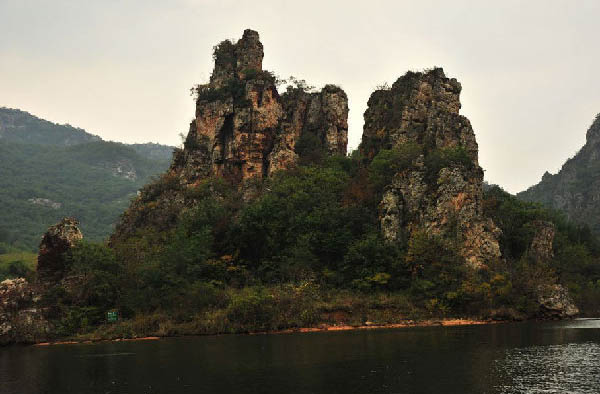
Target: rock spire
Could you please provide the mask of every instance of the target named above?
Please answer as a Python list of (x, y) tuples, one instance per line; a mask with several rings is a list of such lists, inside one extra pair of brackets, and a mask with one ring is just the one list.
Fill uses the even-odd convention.
[(377, 90), (371, 95), (365, 115), (364, 133), (360, 148), (364, 156), (371, 160), (382, 149), (402, 149), (411, 145), (417, 153), (411, 165), (398, 172), (385, 190), (380, 206), (380, 223), (384, 238), (393, 241), (403, 233), (410, 235), (414, 231), (422, 230), (434, 235), (441, 235), (452, 233), (461, 239), (460, 252), (469, 264), (475, 267), (484, 266), (487, 262), (500, 257), (498, 238), (500, 231), (490, 219), (484, 218), (482, 210), (482, 192), (483, 172), (478, 163), (478, 149), (473, 130), (468, 119), (459, 114), (461, 85), (456, 79), (447, 78), (440, 67), (424, 72), (409, 72), (400, 78), (388, 89)]

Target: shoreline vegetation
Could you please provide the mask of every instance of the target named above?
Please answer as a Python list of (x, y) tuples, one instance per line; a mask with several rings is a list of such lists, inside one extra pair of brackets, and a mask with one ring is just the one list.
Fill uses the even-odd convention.
[[(15, 319), (16, 337), (7, 337), (4, 343), (30, 343), (37, 342), (241, 333), (319, 328), (320, 324), (358, 327), (371, 322), (376, 326), (461, 316), (476, 320), (516, 321), (529, 319), (566, 317), (560, 307), (568, 298), (552, 296), (540, 304), (539, 291), (557, 282), (568, 288), (583, 316), (597, 315), (600, 286), (597, 269), (598, 243), (590, 233), (567, 222), (556, 212), (517, 200), (497, 187), (490, 188), (482, 195), (485, 214), (499, 223), (502, 230), (501, 245), (506, 260), (493, 262), (479, 270), (470, 269), (452, 246), (452, 240), (460, 234), (447, 234), (445, 238), (414, 232), (408, 241), (384, 242), (376, 226), (358, 227), (354, 241), (341, 237), (353, 232), (335, 223), (357, 223), (355, 215), (343, 215), (353, 207), (340, 206), (338, 194), (323, 196), (340, 177), (322, 175), (332, 172), (339, 176), (335, 163), (283, 172), (268, 185), (272, 191), (233, 210), (228, 204), (236, 198), (216, 198), (210, 192), (198, 199), (198, 206), (171, 230), (163, 232), (141, 232), (112, 248), (108, 245), (79, 240), (67, 251), (51, 261), (62, 279), (44, 279), (42, 267), (31, 273), (34, 285), (45, 290), (32, 306), (47, 316), (47, 327), (41, 323), (24, 330)], [(555, 223), (556, 234), (553, 242), (547, 245), (554, 258), (539, 260), (533, 254), (537, 230), (529, 224), (541, 218)], [(376, 203), (361, 205), (367, 211), (359, 217), (376, 218)], [(266, 245), (256, 257), (256, 235), (262, 236)], [(107, 311), (117, 311), (119, 322), (107, 323)], [(215, 181), (200, 185), (199, 189), (224, 185)], [(26, 286), (20, 291), (15, 280), (15, 294), (29, 294)], [(350, 165), (357, 159), (350, 157), (337, 160)], [(70, 237), (78, 238), (82, 234), (74, 227)], [(294, 205), (298, 195), (311, 197)], [(307, 242), (306, 238), (329, 242)]]
[(36, 347), (76, 344), (93, 344), (107, 342), (123, 342), (146, 341), (152, 341), (170, 338), (201, 336), (232, 335), (274, 335), (300, 333), (306, 333), (363, 330), (386, 329), (417, 328), (418, 327), (446, 327), (511, 323), (516, 321), (469, 318), (432, 318), (421, 320), (412, 320), (408, 319), (401, 323), (387, 323), (379, 324), (368, 321), (363, 324), (359, 325), (323, 323), (312, 327), (298, 327), (274, 330), (224, 333), (186, 334), (179, 335), (145, 336), (126, 338), (103, 338), (83, 336), (85, 338), (74, 338), (67, 340), (51, 342), (42, 342), (31, 344)]

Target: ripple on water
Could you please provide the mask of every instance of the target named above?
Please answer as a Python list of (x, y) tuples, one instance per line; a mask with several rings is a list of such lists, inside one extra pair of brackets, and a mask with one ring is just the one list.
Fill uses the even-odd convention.
[(600, 390), (600, 344), (592, 342), (559, 345), (539, 346), (511, 349), (506, 352), (506, 357), (497, 361), (496, 367), (499, 374), (505, 377), (505, 381), (510, 383), (501, 385), (497, 387), (502, 394), (538, 394), (556, 393), (567, 394), (571, 393), (584, 394), (597, 394)]

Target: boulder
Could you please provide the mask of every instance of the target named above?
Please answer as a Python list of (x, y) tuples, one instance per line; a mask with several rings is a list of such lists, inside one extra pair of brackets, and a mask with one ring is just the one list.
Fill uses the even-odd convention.
[(23, 342), (32, 343), (46, 339), (50, 329), (48, 322), (44, 316), (43, 311), (39, 306), (41, 296), (36, 287), (23, 278), (18, 278), (14, 279), (8, 279), (0, 282), (0, 345), (17, 342)]
[(65, 272), (67, 268), (66, 266), (65, 253), (84, 237), (83, 236), (78, 226), (78, 221), (73, 218), (63, 218), (58, 224), (51, 226), (43, 236), (39, 250), (37, 270), (37, 278), (39, 283), (46, 284), (54, 284), (64, 277)]
[(574, 304), (568, 293), (567, 289), (557, 283), (553, 285), (540, 286), (538, 289), (538, 296), (537, 301), (540, 306), (539, 316), (543, 318), (556, 319), (573, 318), (579, 313), (579, 309)]

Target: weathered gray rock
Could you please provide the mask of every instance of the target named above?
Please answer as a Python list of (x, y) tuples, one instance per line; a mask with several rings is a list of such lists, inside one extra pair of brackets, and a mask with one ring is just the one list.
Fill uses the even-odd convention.
[(557, 284), (553, 285), (541, 286), (538, 289), (538, 296), (537, 301), (540, 306), (539, 316), (544, 318), (559, 319), (575, 317), (579, 312), (579, 309), (575, 306), (566, 289), (562, 285)]
[(199, 85), (195, 119), (191, 124), (184, 149), (177, 153), (170, 171), (179, 175), (182, 183), (188, 185), (210, 176), (222, 177), (238, 183), (255, 177), (262, 178), (278, 170), (288, 168), (297, 162), (296, 145), (303, 133), (314, 133), (329, 154), (346, 154), (348, 102), (343, 90), (333, 85), (327, 85), (319, 93), (310, 93), (299, 88), (292, 88), (280, 96), (277, 90), (276, 80), (272, 74), (262, 70), (263, 48), (256, 31), (246, 30), (242, 38), (236, 44), (226, 40), (215, 48), (215, 66), (209, 84)]
[[(454, 79), (447, 79), (442, 69), (437, 68), (423, 73), (410, 72), (397, 80), (389, 90), (377, 90), (371, 96), (365, 116), (364, 131), (360, 149), (367, 158), (372, 158), (382, 149), (401, 148), (407, 144), (417, 144), (425, 153), (415, 159), (411, 167), (396, 174), (384, 193), (380, 206), (380, 223), (383, 235), (389, 241), (395, 241), (402, 230), (409, 234), (416, 230), (424, 230), (430, 235), (458, 234), (462, 240), (461, 253), (468, 264), (474, 267), (482, 267), (488, 262), (500, 257), (498, 238), (500, 231), (491, 220), (483, 217), (482, 206), (482, 193), (483, 171), (478, 165), (478, 150), (475, 136), (468, 119), (459, 114), (461, 85)], [(425, 155), (445, 149), (461, 149), (467, 157), (463, 162), (446, 163), (442, 168), (434, 170), (428, 167)]]
[(65, 253), (84, 237), (78, 227), (79, 223), (73, 218), (64, 218), (61, 222), (49, 228), (43, 237), (40, 246), (38, 258), (37, 273), (38, 282), (42, 284), (52, 284), (57, 282), (64, 277), (66, 265)]
[(298, 141), (305, 135), (315, 136), (325, 154), (347, 154), (348, 106), (347, 96), (342, 89), (333, 85), (327, 85), (319, 92), (310, 92), (302, 87), (290, 88), (282, 96), (278, 93), (276, 76), (262, 69), (263, 49), (258, 33), (252, 30), (245, 30), (242, 38), (236, 42), (224, 41), (215, 47), (214, 56), (215, 62), (209, 83), (196, 86), (197, 99), (195, 116), (191, 123), (183, 148), (176, 151), (170, 169), (159, 181), (144, 188), (138, 198), (122, 216), (115, 233), (111, 238), (112, 245), (143, 227), (153, 227), (162, 231), (175, 223), (179, 214), (194, 205), (194, 200), (187, 197), (186, 190), (194, 188), (209, 178), (216, 177), (239, 187), (245, 198), (252, 197), (254, 184), (277, 171), (290, 168), (298, 163), (299, 156), (296, 150)]
[(76, 220), (72, 218), (64, 218), (61, 222), (49, 228), (42, 238), (38, 257), (37, 274), (37, 280), (32, 284), (24, 278), (8, 279), (0, 283), (0, 345), (16, 342), (23, 343), (45, 341), (51, 333), (51, 325), (48, 319), (48, 310), (42, 303), (43, 297), (57, 286), (66, 286), (75, 282), (79, 279), (68, 274), (67, 254), (83, 237)]
[(50, 330), (49, 324), (44, 316), (42, 308), (39, 305), (41, 295), (37, 287), (29, 283), (23, 278), (18, 278), (14, 279), (7, 279), (0, 283), (0, 345), (17, 342), (34, 342), (45, 340)]
[(368, 108), (364, 115), (365, 121), (361, 150), (367, 157), (372, 157), (381, 149), (388, 149), (408, 143), (416, 143), (438, 148), (461, 146), (469, 153), (473, 162), (477, 164), (478, 148), (472, 128), (468, 119), (459, 114), (461, 85), (456, 79), (447, 78), (442, 68), (435, 68), (426, 72), (409, 72), (397, 80), (390, 89), (376, 90), (369, 99)]
[(553, 243), (556, 231), (554, 223), (545, 221), (537, 220), (530, 223), (534, 230), (534, 236), (528, 250), (529, 254), (539, 261), (546, 262), (550, 260), (554, 257), (553, 247)]
[(290, 168), (299, 160), (296, 151), (296, 145), (304, 133), (310, 133), (322, 142), (325, 152), (331, 155), (345, 155), (348, 141), (347, 137), (348, 125), (347, 121), (348, 107), (348, 100), (345, 92), (340, 88), (333, 85), (327, 85), (319, 92), (311, 93), (296, 89), (289, 89), (281, 98), (284, 112), (279, 131), (276, 136), (274, 147), (269, 155), (269, 174), (279, 170)]
[[(568, 290), (561, 285), (556, 284), (547, 284), (538, 286), (535, 290), (539, 307), (538, 317), (554, 319), (571, 318), (578, 314), (579, 310), (574, 304), (569, 295)], [(554, 224), (550, 222), (541, 220), (535, 220), (528, 224), (535, 231), (532, 240), (527, 250), (527, 254), (536, 264), (545, 265), (549, 264), (554, 256), (553, 245), (556, 229)]]

